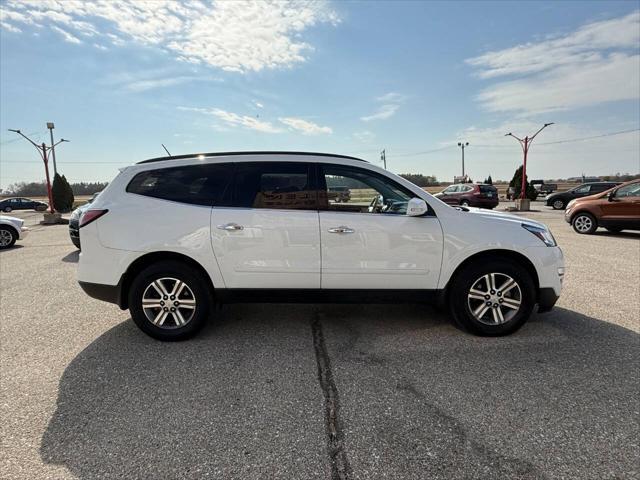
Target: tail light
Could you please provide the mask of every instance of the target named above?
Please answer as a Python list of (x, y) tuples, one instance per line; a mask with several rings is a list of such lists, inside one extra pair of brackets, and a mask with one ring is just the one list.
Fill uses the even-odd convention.
[(93, 210), (91, 209), (84, 212), (81, 217), (79, 223), (79, 228), (83, 227), (99, 218), (108, 212), (108, 209), (95, 209)]

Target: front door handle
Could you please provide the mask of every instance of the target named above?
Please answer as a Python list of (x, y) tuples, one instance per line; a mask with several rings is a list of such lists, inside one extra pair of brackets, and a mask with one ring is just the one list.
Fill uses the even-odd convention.
[(337, 227), (329, 228), (328, 231), (330, 233), (349, 234), (355, 232), (355, 230), (349, 227), (345, 226), (341, 226)]
[(239, 231), (244, 229), (244, 227), (235, 223), (228, 223), (226, 224), (217, 226), (218, 229), (229, 231)]

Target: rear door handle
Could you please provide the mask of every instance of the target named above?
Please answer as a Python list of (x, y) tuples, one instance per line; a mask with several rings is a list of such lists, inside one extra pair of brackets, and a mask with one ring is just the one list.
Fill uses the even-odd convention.
[(330, 233), (349, 234), (355, 232), (355, 230), (349, 227), (345, 226), (341, 226), (337, 227), (329, 228), (328, 231)]
[(226, 224), (217, 226), (218, 229), (229, 231), (239, 231), (244, 229), (244, 227), (235, 223), (228, 223)]

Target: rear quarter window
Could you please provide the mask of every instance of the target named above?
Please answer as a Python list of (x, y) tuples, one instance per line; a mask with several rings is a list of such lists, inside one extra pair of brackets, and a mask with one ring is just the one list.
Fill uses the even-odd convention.
[(209, 206), (220, 205), (225, 205), (225, 200), (233, 174), (233, 164), (206, 164), (202, 165), (191, 165), (180, 167), (163, 168), (145, 171), (135, 175), (128, 185), (126, 191), (135, 194), (183, 203)]

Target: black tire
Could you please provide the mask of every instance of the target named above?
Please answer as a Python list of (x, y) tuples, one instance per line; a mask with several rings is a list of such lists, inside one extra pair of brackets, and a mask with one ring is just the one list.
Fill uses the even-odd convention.
[(556, 199), (555, 201), (554, 199), (551, 205), (554, 210), (562, 210), (566, 208), (566, 203), (564, 200), (560, 199)]
[(39, 205), (35, 207), (34, 210), (38, 212), (46, 211), (48, 207), (49, 206), (43, 205)]
[(0, 225), (0, 249), (7, 249), (12, 247), (15, 243), (17, 241), (18, 235), (15, 229), (5, 225)]
[[(128, 298), (129, 309), (133, 320), (140, 329), (151, 337), (164, 341), (176, 341), (188, 339), (193, 336), (207, 323), (212, 302), (212, 295), (208, 288), (209, 282), (201, 272), (184, 263), (177, 261), (167, 261), (152, 265), (141, 271), (132, 282)], [(152, 283), (160, 279), (174, 279), (184, 282), (188, 288), (189, 292), (188, 298), (192, 298), (195, 302), (195, 308), (192, 315), (184, 325), (179, 326), (177, 317), (172, 313), (167, 311), (166, 326), (157, 326), (148, 318), (142, 305), (143, 296)], [(173, 298), (165, 298), (164, 308), (168, 308), (174, 300)], [(162, 313), (160, 308), (156, 309), (147, 309), (150, 315)], [(166, 284), (169, 280), (162, 280)], [(158, 298), (159, 303), (163, 298)]]
[(606, 227), (606, 230), (610, 232), (611, 233), (619, 233), (624, 229), (617, 227)]
[(3, 208), (3, 211), (6, 213), (8, 213), (12, 211), (12, 208), (9, 206), (7, 206)]
[(470, 206), (470, 204), (468, 200), (462, 200), (460, 203), (461, 206), (468, 207)]
[(580, 234), (593, 234), (597, 230), (598, 226), (597, 222), (594, 216), (586, 212), (580, 212), (574, 216), (571, 223), (574, 230), (575, 231)]
[[(501, 259), (496, 257), (475, 262), (465, 267), (454, 276), (448, 297), (449, 307), (454, 320), (459, 326), (473, 334), (481, 336), (501, 336), (510, 334), (520, 329), (530, 316), (536, 302), (536, 294), (534, 282), (527, 270), (514, 262)], [(516, 282), (519, 291), (509, 290), (503, 299), (508, 300), (507, 295), (517, 299), (519, 293), (520, 304), (517, 310), (506, 309), (505, 323), (496, 324), (484, 323), (494, 318), (493, 308), (487, 309), (483, 321), (478, 320), (474, 315), (471, 309), (471, 303), (475, 309), (478, 301), (477, 307), (486, 302), (483, 300), (469, 300), (470, 289), (486, 275), (497, 274), (497, 278), (507, 280), (502, 276), (508, 276)], [(502, 306), (499, 311), (504, 311)], [(492, 299), (497, 298), (491, 295)]]

